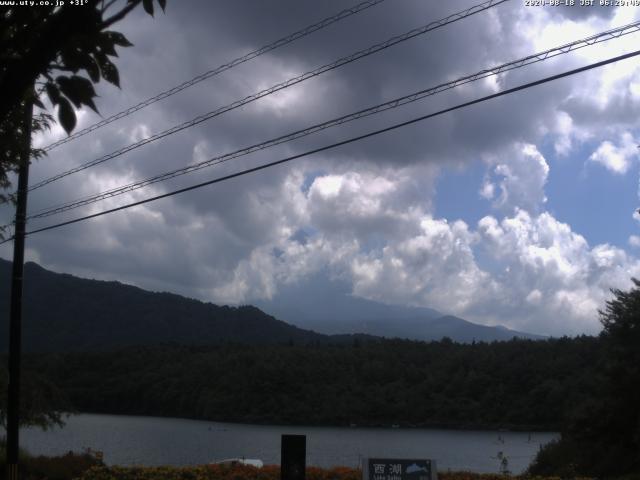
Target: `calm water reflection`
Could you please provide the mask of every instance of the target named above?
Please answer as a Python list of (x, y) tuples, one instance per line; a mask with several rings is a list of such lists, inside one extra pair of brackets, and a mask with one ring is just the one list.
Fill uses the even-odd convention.
[(235, 424), (164, 418), (83, 414), (68, 418), (65, 428), (45, 432), (35, 429), (24, 429), (21, 434), (21, 445), (34, 454), (61, 454), (70, 450), (79, 451), (88, 447), (104, 452), (106, 463), (124, 465), (185, 465), (209, 463), (213, 460), (234, 457), (260, 458), (267, 464), (278, 464), (280, 460), (280, 435), (287, 433), (307, 435), (307, 464), (319, 466), (331, 466), (335, 465), (358, 466), (361, 458), (369, 456), (388, 457), (411, 457), (436, 459), (439, 470), (469, 470), (479, 472), (497, 472), (499, 467), (498, 452), (502, 451), (508, 458), (510, 470), (516, 474), (524, 470), (540, 447), (557, 436), (553, 433), (520, 433), (485, 431), (459, 431), (428, 429), (377, 429), (355, 428), (265, 426)]

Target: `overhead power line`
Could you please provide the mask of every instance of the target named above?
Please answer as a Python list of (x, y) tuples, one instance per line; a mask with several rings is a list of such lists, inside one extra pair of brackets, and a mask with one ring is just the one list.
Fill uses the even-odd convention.
[(640, 31), (640, 21), (631, 24), (606, 31), (560, 46), (530, 55), (522, 58), (444, 83), (346, 115), (301, 129), (297, 131), (211, 158), (202, 162), (159, 174), (145, 179), (79, 199), (35, 212), (29, 215), (27, 219), (43, 218), (120, 195), (163, 181), (183, 175), (218, 164), (315, 133), (328, 128), (405, 105), (459, 86), (485, 78), (546, 60), (588, 46), (632, 33)]
[(39, 188), (57, 180), (105, 162), (145, 145), (188, 128), (192, 127), (217, 116), (299, 83), (388, 48), (397, 44), (468, 17), (511, 0), (487, 0), (487, 1), (410, 31), (344, 57), (281, 83), (280, 83), (210, 112), (129, 145), (113, 152), (41, 181), (30, 187), (30, 191)]
[(350, 8), (345, 9), (312, 25), (306, 27), (247, 54), (199, 75), (170, 89), (162, 92), (126, 109), (58, 141), (52, 143), (44, 147), (44, 151), (49, 151), (61, 145), (69, 142), (138, 111), (150, 105), (180, 92), (194, 85), (257, 57), (293, 42), (312, 33), (322, 29), (330, 25), (385, 1), (386, 0), (366, 0)]
[[(62, 227), (148, 203), (225, 181), (259, 171), (317, 153), (325, 151), (394, 130), (473, 105), (550, 82), (626, 59), (640, 55), (640, 49), (636, 51), (621, 55), (531, 82), (454, 106), (425, 115), (381, 129), (308, 151), (255, 167), (200, 183), (118, 207), (29, 231), (25, 235), (30, 235)], [(7, 243), (11, 238), (0, 243)]]

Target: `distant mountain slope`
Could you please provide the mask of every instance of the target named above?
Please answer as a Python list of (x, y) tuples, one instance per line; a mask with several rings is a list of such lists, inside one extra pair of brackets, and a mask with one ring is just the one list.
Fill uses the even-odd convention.
[[(130, 345), (149, 345), (173, 342), (183, 344), (213, 344), (223, 342), (254, 343), (325, 342), (330, 340), (327, 336), (304, 330), (280, 321), (252, 306), (232, 307), (214, 305), (168, 293), (154, 293), (117, 282), (89, 280), (48, 271), (34, 263), (26, 263), (25, 268), (23, 343), (25, 351), (64, 351), (103, 350)], [(7, 345), (11, 263), (0, 259), (0, 351), (6, 351)], [(350, 339), (336, 337), (335, 341)]]
[[(135, 345), (154, 345), (170, 343), (189, 345), (209, 345), (227, 342), (251, 344), (316, 343), (335, 343), (352, 342), (354, 338), (369, 339), (380, 336), (430, 341), (448, 337), (457, 342), (508, 340), (515, 336), (523, 338), (542, 338), (499, 327), (488, 327), (471, 323), (453, 316), (444, 316), (435, 310), (384, 305), (330, 290), (319, 290), (303, 284), (289, 292), (288, 305), (270, 309), (268, 302), (262, 302), (261, 307), (285, 321), (281, 321), (253, 306), (232, 307), (215, 305), (169, 293), (156, 293), (120, 283), (83, 279), (71, 275), (51, 272), (33, 263), (26, 263), (25, 268), (23, 343), (25, 351), (42, 352), (104, 350)], [(0, 258), (0, 352), (6, 351), (7, 345), (11, 263)]]
[(425, 338), (430, 335), (447, 336), (459, 342), (468, 343), (474, 341), (495, 341), (510, 340), (514, 337), (536, 340), (545, 338), (543, 336), (512, 330), (502, 326), (487, 326), (476, 324), (454, 316), (449, 315), (428, 321), (422, 328), (421, 336)]
[[(347, 334), (364, 333), (375, 336), (391, 338), (399, 338), (424, 341), (441, 340), (445, 336), (459, 343), (502, 341), (510, 340), (514, 337), (535, 340), (547, 338), (542, 336), (512, 330), (502, 326), (486, 326), (473, 323), (451, 315), (445, 315), (435, 318), (422, 317), (418, 318), (393, 318), (354, 322), (339, 322), (335, 320), (321, 321), (311, 321), (300, 325), (320, 333)], [(281, 318), (289, 319), (284, 314)]]
[(512, 330), (502, 326), (485, 326), (473, 323), (457, 317), (443, 314), (433, 309), (392, 305), (387, 305), (349, 295), (347, 286), (336, 282), (328, 283), (318, 276), (311, 278), (304, 282), (282, 288), (278, 295), (271, 300), (257, 302), (258, 307), (290, 324), (327, 334), (348, 334), (361, 333), (370, 335), (426, 341), (437, 340), (448, 337), (457, 342), (468, 343), (474, 341), (498, 341), (509, 340), (515, 337), (526, 339), (541, 339), (546, 337)]
[(385, 304), (357, 297), (346, 293), (350, 290), (348, 286), (339, 282), (322, 282), (322, 286), (318, 288), (317, 282), (321, 282), (320, 277), (312, 278), (294, 284), (281, 287), (274, 300), (254, 302), (258, 307), (286, 321), (297, 324), (315, 323), (328, 321), (330, 323), (357, 323), (376, 321), (385, 321), (389, 319), (432, 318), (442, 317), (442, 313), (430, 308), (408, 307)]

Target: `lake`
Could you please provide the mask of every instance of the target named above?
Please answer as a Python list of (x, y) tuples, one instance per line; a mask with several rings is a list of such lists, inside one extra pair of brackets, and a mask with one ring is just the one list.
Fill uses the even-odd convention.
[(463, 431), (432, 429), (354, 428), (291, 426), (262, 426), (167, 418), (86, 414), (69, 416), (63, 429), (57, 428), (46, 432), (30, 428), (21, 430), (20, 445), (33, 454), (58, 455), (72, 450), (77, 452), (87, 448), (103, 451), (105, 462), (110, 465), (195, 465), (233, 457), (257, 458), (268, 464), (280, 464), (280, 435), (285, 434), (305, 434), (307, 438), (307, 465), (326, 467), (340, 465), (357, 467), (362, 457), (435, 458), (439, 470), (466, 470), (478, 472), (499, 472), (498, 452), (503, 452), (513, 473), (520, 473), (525, 469), (540, 447), (558, 436), (554, 433), (478, 431)]

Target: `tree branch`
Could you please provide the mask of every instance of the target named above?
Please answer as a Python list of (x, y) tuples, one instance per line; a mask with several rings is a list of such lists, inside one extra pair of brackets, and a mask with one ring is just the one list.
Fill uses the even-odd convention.
[(3, 93), (3, 100), (0, 104), (0, 119), (4, 119), (9, 112), (24, 96), (26, 91), (31, 88), (38, 76), (47, 72), (47, 66), (56, 59), (61, 45), (64, 45), (77, 35), (77, 24), (92, 28), (100, 27), (98, 23), (91, 25), (87, 23), (90, 13), (87, 9), (96, 7), (99, 0), (89, 0), (88, 5), (82, 9), (72, 8), (59, 10), (47, 18), (47, 22), (42, 22), (42, 28), (31, 35), (29, 43), (25, 46), (23, 58), (0, 79), (0, 89)]
[(103, 0), (102, 4), (101, 11), (103, 14), (113, 5), (119, 0), (111, 0), (105, 5)]
[(54, 63), (56, 64), (49, 64), (48, 68), (51, 70), (56, 70), (61, 71), (74, 73), (78, 72), (78, 69), (75, 69), (75, 70), (65, 66), (58, 63)]
[(142, 0), (134, 0), (125, 7), (119, 12), (110, 17), (102, 22), (102, 26), (101, 29), (104, 29), (124, 18), (128, 13), (141, 3)]

